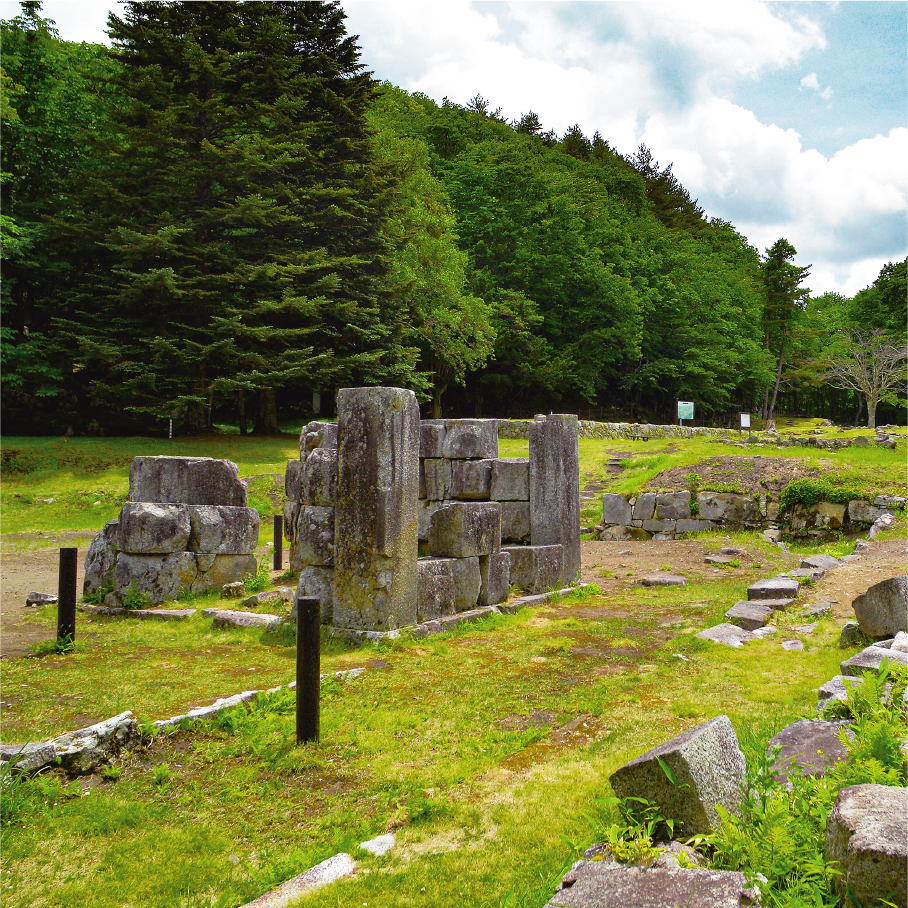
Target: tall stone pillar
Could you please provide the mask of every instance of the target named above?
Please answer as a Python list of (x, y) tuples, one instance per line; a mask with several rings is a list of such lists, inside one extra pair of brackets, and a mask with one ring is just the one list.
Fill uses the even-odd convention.
[(393, 387), (342, 389), (337, 396), (338, 428), (338, 480), (335, 519), (335, 582), (334, 625), (354, 630), (383, 632), (417, 623), (417, 515), (420, 425), (418, 406), (413, 392)]
[(563, 548), (563, 567), (562, 582), (569, 583), (576, 579), (581, 567), (578, 424), (577, 415), (557, 414), (546, 416), (537, 416), (529, 428), (530, 524), (531, 545), (538, 546), (561, 544)]

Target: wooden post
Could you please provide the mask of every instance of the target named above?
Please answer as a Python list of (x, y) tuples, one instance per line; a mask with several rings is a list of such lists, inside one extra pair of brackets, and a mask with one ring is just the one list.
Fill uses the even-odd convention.
[(77, 587), (78, 548), (60, 548), (58, 584), (58, 607), (57, 640), (61, 642), (75, 642), (75, 614)]
[(321, 624), (320, 601), (319, 597), (300, 597), (297, 602), (296, 700), (296, 727), (297, 745), (310, 741), (318, 742), (320, 733), (320, 708), (319, 704), (320, 682), (320, 628)]
[(282, 523), (282, 515), (274, 515), (274, 519), (273, 523), (274, 529), (274, 534), (273, 569), (276, 571), (281, 570), (283, 566), (282, 545), (282, 538), (283, 534)]

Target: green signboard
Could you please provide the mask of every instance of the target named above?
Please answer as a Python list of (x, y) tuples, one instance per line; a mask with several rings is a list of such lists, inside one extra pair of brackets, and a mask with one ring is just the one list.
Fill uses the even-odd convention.
[(677, 418), (680, 420), (693, 420), (694, 416), (694, 402), (680, 401), (677, 402)]

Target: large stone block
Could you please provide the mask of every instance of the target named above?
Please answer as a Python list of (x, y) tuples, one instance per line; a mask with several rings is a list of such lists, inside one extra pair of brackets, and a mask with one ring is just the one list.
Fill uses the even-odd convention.
[(678, 519), (675, 523), (675, 534), (690, 533), (697, 533), (709, 530), (714, 528), (717, 525), (708, 520), (700, 519)]
[(120, 513), (117, 541), (119, 551), (138, 554), (166, 554), (185, 550), (190, 536), (190, 515), (188, 506), (147, 502), (126, 502)]
[(451, 559), (440, 559), (424, 558), (417, 561), (418, 592), (417, 597), (417, 621), (423, 622), (455, 613), (455, 583)]
[(452, 480), (452, 463), (449, 459), (441, 458), (427, 458), (422, 461), (425, 483), (426, 499), (436, 501), (446, 500), (451, 497), (450, 493)]
[(842, 565), (842, 561), (832, 556), (824, 554), (814, 555), (802, 559), (800, 563), (800, 567), (806, 569), (815, 569), (824, 573)]
[(630, 525), (633, 519), (633, 509), (625, 497), (617, 494), (608, 493), (603, 494), (603, 512), (602, 523), (608, 525), (615, 525), (626, 526)]
[(214, 589), (221, 589), (224, 585), (241, 580), (251, 574), (255, 574), (257, 567), (255, 556), (251, 554), (195, 554), (198, 573), (190, 588), (192, 593), (197, 594)]
[(442, 448), (443, 456), (454, 459), (477, 459), (498, 458), (498, 419), (451, 419), (446, 422), (446, 430)]
[(475, 608), (478, 600), (481, 588), (481, 577), (478, 555), (473, 557), (449, 559), (454, 580), (455, 592), (455, 611), (459, 613)]
[(304, 504), (326, 507), (334, 507), (336, 502), (338, 475), (338, 449), (321, 447), (313, 450), (308, 456), (303, 467), (300, 483), (300, 499)]
[(330, 507), (319, 507), (307, 505), (301, 508), (297, 523), (296, 540), (298, 555), (302, 565), (332, 566), (334, 562), (335, 538), (335, 509)]
[(664, 533), (671, 534), (675, 532), (678, 521), (671, 519), (651, 519), (642, 521), (642, 529), (649, 533)]
[(848, 519), (853, 522), (872, 524), (885, 513), (890, 513), (887, 509), (876, 507), (864, 500), (856, 499), (848, 502), (847, 509)]
[(636, 520), (645, 520), (652, 519), (654, 515), (657, 495), (654, 493), (640, 493), (637, 497), (633, 509), (633, 518)]
[(501, 550), (510, 555), (510, 583), (518, 586), (530, 594), (541, 593), (559, 587), (563, 576), (563, 548), (559, 545), (549, 545), (547, 546), (517, 546), (505, 547)]
[(853, 600), (852, 606), (861, 629), (871, 638), (882, 639), (892, 637), (899, 632), (908, 632), (908, 576), (903, 575), (880, 581), (872, 586), (864, 593)]
[(773, 600), (791, 598), (796, 598), (800, 590), (800, 582), (795, 578), (781, 576), (758, 581), (747, 589), (748, 601), (765, 600)]
[(302, 428), (300, 436), (300, 455), (303, 460), (307, 457), (309, 453), (318, 448), (338, 449), (338, 424), (319, 421), (313, 421)]
[(558, 414), (536, 417), (529, 428), (530, 494), (531, 541), (534, 546), (562, 545), (562, 584), (571, 583), (580, 575), (580, 518), (578, 423), (575, 415)]
[(285, 497), (292, 502), (299, 502), (301, 494), (301, 478), (304, 461), (298, 460), (292, 460), (287, 462), (285, 473)]
[(431, 524), (432, 515), (442, 507), (449, 505), (451, 502), (446, 500), (442, 501), (435, 501), (422, 499), (418, 501), (417, 508), (418, 538), (420, 542), (428, 541)]
[[(713, 833), (719, 830), (721, 822), (717, 807), (722, 806), (730, 813), (739, 816), (745, 780), (745, 759), (739, 748), (734, 730), (728, 717), (721, 716), (689, 730), (647, 752), (616, 771), (609, 779), (619, 798), (640, 797), (655, 805), (663, 816), (676, 821), (674, 833), (677, 837)], [(660, 759), (669, 767), (677, 783), (673, 785), (660, 764)]]
[(844, 522), (846, 505), (822, 501), (808, 507), (798, 502), (791, 510), (790, 522), (792, 530), (815, 529), (840, 529)]
[(285, 539), (291, 542), (295, 539), (296, 525), (300, 508), (300, 504), (296, 501), (285, 501), (283, 508), (283, 531)]
[(117, 552), (117, 540), (119, 529), (119, 519), (108, 522), (99, 534), (93, 540), (87, 553), (84, 565), (83, 590), (83, 596), (93, 596), (98, 594), (103, 587), (113, 587), (114, 581), (113, 575)]
[(475, 460), (450, 460), (452, 475), (450, 497), (454, 499), (475, 500), (488, 500), (490, 496), (490, 489), (493, 465), (495, 461), (488, 459), (479, 459)]
[(847, 883), (860, 905), (876, 904), (878, 900), (888, 899), (899, 908), (906, 908), (908, 893), (908, 789), (901, 787), (865, 784), (841, 789), (828, 819), (825, 852), (826, 860), (836, 864), (842, 875), (842, 890)]
[(500, 550), (501, 530), (501, 508), (498, 502), (455, 502), (437, 510), (432, 516), (429, 537), (429, 550), (432, 555), (440, 557), (460, 558), (491, 554)]
[(734, 524), (760, 520), (759, 503), (752, 496), (730, 493), (702, 492), (697, 495), (699, 517), (703, 519), (719, 521), (723, 523)]
[(757, 602), (751, 602), (739, 601), (725, 613), (725, 617), (728, 622), (749, 631), (765, 626), (773, 614), (773, 609)]
[(238, 466), (230, 461), (195, 457), (142, 456), (134, 459), (130, 472), (129, 501), (202, 505), (223, 505), (239, 507), (247, 507), (247, 486), (238, 478)]
[(510, 590), (510, 555), (506, 550), (492, 555), (479, 557), (479, 562), (481, 581), (481, 587), (478, 602), (479, 606), (489, 606), (504, 602), (508, 597)]
[(658, 494), (656, 501), (655, 515), (657, 519), (691, 519), (690, 502), (691, 497), (689, 491), (681, 491)]
[(291, 616), (295, 618), (298, 600), (302, 597), (317, 597), (320, 601), (321, 624), (332, 624), (335, 598), (335, 584), (334, 569), (326, 567), (314, 566), (305, 566), (300, 570), (297, 587), (293, 600)]
[(490, 490), (490, 498), (495, 501), (529, 501), (529, 458), (499, 458), (493, 461)]
[(797, 766), (805, 776), (824, 776), (839, 761), (847, 758), (848, 752), (838, 736), (846, 723), (815, 719), (802, 719), (786, 726), (768, 742), (767, 753), (770, 754), (776, 745), (782, 747), (773, 766), (777, 779), (788, 781), (793, 766)]
[(423, 420), (420, 424), (420, 448), (419, 457), (424, 458), (440, 458), (444, 456), (444, 442), (446, 433), (445, 420)]
[(159, 603), (177, 598), (182, 589), (190, 590), (199, 573), (195, 553), (183, 552), (167, 554), (130, 554), (121, 552), (117, 556), (114, 571), (115, 598), (120, 602), (134, 584), (137, 591), (148, 596), (153, 603)]
[(417, 598), (417, 516), (420, 422), (416, 396), (409, 390), (375, 387), (343, 389), (338, 393), (338, 486), (335, 519), (335, 585), (334, 624), (361, 631), (386, 631), (416, 623)]
[(259, 514), (255, 509), (223, 506), (189, 506), (191, 531), (187, 548), (191, 551), (233, 555), (251, 555), (258, 543), (260, 524)]
[(530, 521), (530, 505), (528, 501), (500, 501), (501, 511), (501, 540), (505, 541), (522, 543), (530, 541), (531, 530)]

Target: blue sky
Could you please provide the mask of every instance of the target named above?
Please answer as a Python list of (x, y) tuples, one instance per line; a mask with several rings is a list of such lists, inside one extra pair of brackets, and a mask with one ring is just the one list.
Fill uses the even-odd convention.
[[(445, 96), (463, 104), (479, 92), (510, 119), (534, 109), (546, 127), (561, 133), (576, 122), (590, 136), (596, 129), (624, 154), (645, 142), (663, 165), (668, 164), (709, 215), (729, 220), (761, 251), (783, 235), (798, 248), (798, 265), (812, 265), (809, 282), (815, 293), (833, 289), (850, 295), (873, 281), (882, 265), (907, 254), (906, 213), (908, 206), (908, 2), (758, 2), (754, 0), (635, 2), (496, 2), (389, 0), (342, 0), (350, 31), (360, 35), (363, 61), (377, 77), (440, 100)], [(102, 41), (107, 12), (116, 6), (103, 0), (46, 0), (44, 10), (67, 40)], [(15, 16), (19, 4), (0, 0), (0, 16)]]

